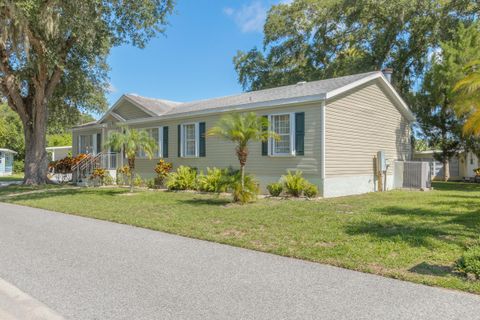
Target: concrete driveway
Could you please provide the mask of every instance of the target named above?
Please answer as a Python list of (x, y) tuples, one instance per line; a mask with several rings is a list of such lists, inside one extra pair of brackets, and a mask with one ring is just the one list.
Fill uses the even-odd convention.
[(313, 319), (480, 319), (480, 296), (424, 286), (318, 264), (171, 235), (123, 225), (0, 203), (0, 277), (7, 281), (68, 319)]

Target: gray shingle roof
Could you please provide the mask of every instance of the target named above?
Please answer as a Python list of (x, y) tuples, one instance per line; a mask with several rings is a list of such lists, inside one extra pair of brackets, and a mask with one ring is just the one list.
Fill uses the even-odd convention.
[(172, 101), (142, 97), (137, 95), (129, 94), (126, 96), (157, 115), (170, 115), (208, 110), (217, 108), (234, 107), (249, 104), (265, 102), (276, 100), (326, 94), (331, 91), (335, 90), (366, 77), (379, 72), (380, 71), (371, 72), (329, 79), (302, 83), (262, 90), (243, 93), (241, 94), (216, 98), (181, 103)]
[(139, 96), (135, 94), (126, 94), (125, 96), (141, 106), (157, 115), (161, 115), (166, 113), (170, 111), (177, 106), (181, 104), (180, 102), (171, 101), (167, 100), (150, 98)]

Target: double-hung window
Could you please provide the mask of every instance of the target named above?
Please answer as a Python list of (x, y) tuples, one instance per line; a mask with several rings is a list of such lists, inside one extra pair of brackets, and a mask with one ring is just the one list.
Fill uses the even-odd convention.
[(198, 123), (192, 123), (188, 124), (183, 124), (181, 127), (181, 134), (182, 140), (181, 138), (182, 157), (198, 157), (199, 153), (198, 154), (199, 146), (199, 128)]
[(94, 152), (93, 147), (93, 137), (90, 133), (89, 135), (80, 135), (79, 137), (79, 141), (78, 146), (79, 144), (79, 148), (78, 152), (81, 154), (91, 154)]
[(290, 113), (284, 114), (269, 115), (270, 129), (272, 132), (276, 133), (277, 137), (275, 138), (271, 138), (269, 142), (269, 150), (270, 155), (275, 156), (286, 156), (295, 155), (295, 127), (294, 114)]
[[(156, 147), (153, 153), (153, 157), (162, 157), (162, 136), (163, 132), (162, 127), (156, 127), (152, 128), (148, 128), (144, 129), (148, 134), (155, 142)], [(145, 158), (148, 156), (147, 155), (144, 150), (140, 150), (137, 155), (140, 158)]]

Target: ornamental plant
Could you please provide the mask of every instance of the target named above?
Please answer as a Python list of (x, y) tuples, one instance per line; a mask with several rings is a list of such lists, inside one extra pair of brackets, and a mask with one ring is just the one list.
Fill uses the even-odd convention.
[(164, 182), (166, 178), (171, 171), (173, 166), (171, 162), (168, 162), (163, 159), (160, 159), (153, 170), (156, 172), (157, 176), (154, 183), (155, 185), (159, 186), (163, 185)]
[(110, 178), (110, 174), (109, 174), (108, 170), (101, 168), (96, 168), (98, 169), (94, 169), (89, 178), (90, 180), (99, 181), (101, 185), (105, 184), (108, 178)]
[(295, 171), (295, 173), (293, 173), (289, 170), (286, 175), (282, 176), (282, 180), (284, 185), (285, 191), (288, 195), (295, 197), (300, 197), (302, 194), (308, 182), (307, 181), (303, 176), (303, 175), (302, 171)]

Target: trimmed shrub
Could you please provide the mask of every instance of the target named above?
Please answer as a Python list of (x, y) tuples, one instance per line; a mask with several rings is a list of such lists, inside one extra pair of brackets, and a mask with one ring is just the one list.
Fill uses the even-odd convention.
[(315, 198), (318, 194), (318, 189), (316, 185), (309, 183), (307, 183), (305, 187), (303, 192), (304, 194), (307, 198)]
[(307, 183), (308, 183), (306, 179), (303, 177), (303, 173), (300, 171), (295, 171), (295, 173), (293, 173), (289, 170), (288, 172), (287, 170), (287, 175), (282, 176), (283, 186), (284, 184), (285, 191), (287, 194), (296, 197), (300, 197), (302, 194), (304, 190)]
[(169, 190), (196, 190), (196, 182), (197, 174), (196, 170), (187, 166), (180, 166), (176, 171), (171, 173), (167, 176), (166, 185)]
[(227, 169), (211, 168), (207, 168), (207, 173), (205, 174), (201, 173), (197, 178), (197, 183), (199, 191), (209, 192), (213, 192), (217, 193), (226, 192), (228, 187), (229, 177), (229, 172)]
[(456, 263), (456, 268), (457, 270), (466, 274), (472, 274), (477, 278), (475, 279), (480, 279), (480, 245), (477, 245), (470, 248), (466, 251), (464, 253)]
[(267, 189), (269, 192), (271, 196), (276, 197), (280, 196), (283, 190), (283, 186), (282, 183), (276, 182), (278, 183), (272, 183), (268, 185), (267, 184)]

